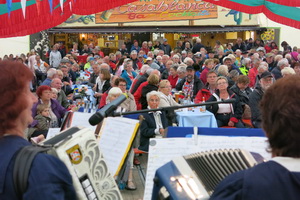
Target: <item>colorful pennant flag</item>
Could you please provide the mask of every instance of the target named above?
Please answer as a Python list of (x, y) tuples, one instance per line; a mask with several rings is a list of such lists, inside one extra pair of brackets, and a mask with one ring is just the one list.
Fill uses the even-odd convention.
[(10, 16), (12, 5), (12, 0), (7, 0), (7, 4), (8, 14), (9, 18)]
[(21, 0), (20, 4), (21, 2), (21, 6), (24, 19), (26, 18), (26, 0)]

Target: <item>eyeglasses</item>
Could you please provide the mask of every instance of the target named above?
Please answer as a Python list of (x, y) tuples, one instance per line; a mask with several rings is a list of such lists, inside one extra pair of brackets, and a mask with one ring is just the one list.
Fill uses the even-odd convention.
[(126, 84), (119, 84), (119, 86), (126, 86)]
[(217, 78), (217, 76), (209, 76), (206, 78)]
[(165, 86), (163, 87), (159, 87), (162, 88), (172, 88), (172, 86)]

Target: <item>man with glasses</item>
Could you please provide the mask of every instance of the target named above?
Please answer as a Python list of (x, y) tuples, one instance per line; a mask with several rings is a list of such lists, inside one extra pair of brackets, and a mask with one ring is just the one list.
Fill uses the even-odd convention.
[(249, 104), (251, 111), (251, 121), (254, 128), (261, 128), (261, 121), (262, 121), (261, 117), (261, 113), (259, 108), (259, 104), (266, 90), (273, 84), (274, 80), (274, 79), (271, 73), (267, 71), (266, 71), (261, 74), (261, 79), (260, 77), (259, 83), (249, 97)]

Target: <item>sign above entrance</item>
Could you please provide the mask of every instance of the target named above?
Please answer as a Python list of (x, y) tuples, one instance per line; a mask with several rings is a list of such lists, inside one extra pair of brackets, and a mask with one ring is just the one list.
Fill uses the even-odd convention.
[(218, 18), (218, 13), (217, 6), (213, 4), (205, 2), (201, 0), (188, 0), (190, 1), (182, 0), (152, 0), (148, 1), (138, 1), (125, 5), (109, 10), (95, 14), (95, 24), (110, 23), (140, 22), (163, 21), (186, 20), (206, 19), (213, 18)]

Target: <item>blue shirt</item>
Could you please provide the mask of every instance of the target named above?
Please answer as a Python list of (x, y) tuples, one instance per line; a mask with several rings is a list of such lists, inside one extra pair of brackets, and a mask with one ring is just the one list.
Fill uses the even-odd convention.
[[(26, 191), (23, 195), (23, 200), (50, 200), (59, 199), (72, 200), (76, 199), (76, 194), (73, 185), (71, 176), (68, 170), (62, 161), (52, 156), (42, 153), (38, 153), (32, 163), (32, 165), (28, 179), (28, 186)], [(13, 178), (13, 174), (14, 158), (16, 152), (21, 148), (31, 144), (22, 137), (10, 135), (11, 136), (5, 136), (0, 139), (0, 156), (1, 160), (0, 165), (0, 200), (17, 200), (16, 192), (14, 188)]]

